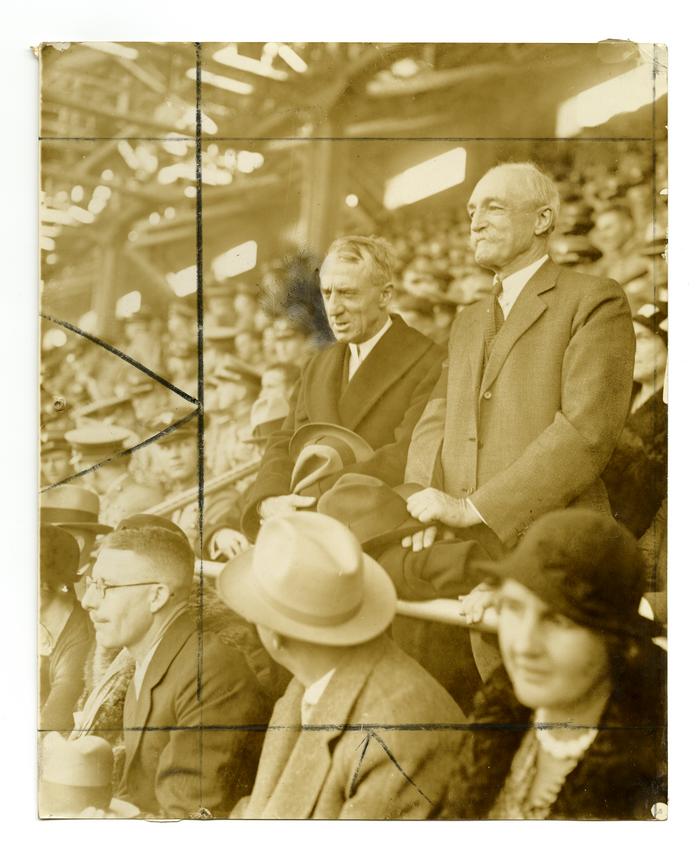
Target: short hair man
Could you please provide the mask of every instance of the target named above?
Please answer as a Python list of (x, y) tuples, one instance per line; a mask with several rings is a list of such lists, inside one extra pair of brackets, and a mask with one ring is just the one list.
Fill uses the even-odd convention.
[(368, 442), (375, 452), (367, 461), (350, 465), (319, 483), (320, 492), (327, 490), (344, 471), (366, 472), (392, 485), (401, 483), (410, 434), (438, 377), (444, 351), (397, 316), (388, 314), (393, 288), (392, 255), (388, 244), (381, 239), (351, 236), (337, 239), (331, 246), (320, 270), (321, 293), (329, 323), (337, 342), (313, 356), (305, 366), (290, 402), (290, 412), (281, 429), (271, 436), (256, 481), (249, 494), (241, 525), (248, 536), (254, 538), (260, 519), (313, 504), (313, 497), (290, 494), (290, 480), (295, 461), (288, 454), (289, 441), (297, 428), (309, 422), (331, 423), (352, 430)]
[(474, 527), (468, 537), (481, 533), (493, 552), (515, 540), (539, 515), (572, 504), (610, 511), (601, 475), (625, 422), (631, 396), (634, 336), (628, 303), (617, 282), (587, 276), (558, 267), (547, 256), (548, 237), (555, 226), (559, 203), (554, 183), (532, 163), (512, 163), (494, 167), (477, 184), (467, 205), (476, 262), (496, 274), (492, 295), (464, 308), (453, 323), (447, 364), (412, 438), (405, 480), (427, 486), (408, 500), (410, 514), (430, 528), (413, 536), (414, 550), (430, 545), (440, 524), (458, 530)]
[(292, 672), (294, 677), (273, 712), (251, 796), (236, 807), (235, 816), (250, 818), (345, 819), (425, 818), (439, 806), (449, 781), (450, 760), (462, 742), (465, 719), (455, 702), (441, 686), (385, 634), (395, 614), (396, 596), (391, 580), (381, 566), (365, 553), (354, 535), (339, 521), (314, 511), (281, 515), (263, 524), (256, 547), (228, 562), (218, 581), (220, 596), (229, 606), (257, 625), (260, 638), (273, 659)]
[(645, 259), (640, 253), (640, 245), (635, 232), (635, 225), (631, 210), (624, 204), (613, 204), (604, 208), (595, 215), (595, 224), (590, 234), (591, 241), (602, 253), (601, 258), (591, 264), (587, 271), (594, 274), (613, 278), (624, 286), (630, 281), (646, 273), (647, 265)]
[(126, 648), (136, 661), (136, 669), (126, 695), (123, 720), (126, 757), (119, 792), (145, 814), (173, 818), (227, 814), (238, 797), (248, 792), (261, 743), (254, 730), (266, 721), (264, 706), (254, 679), (240, 653), (224, 645), (213, 632), (199, 631), (187, 608), (195, 556), (181, 534), (156, 526), (115, 531), (103, 541), (81, 602), (93, 621), (97, 643), (106, 648)]

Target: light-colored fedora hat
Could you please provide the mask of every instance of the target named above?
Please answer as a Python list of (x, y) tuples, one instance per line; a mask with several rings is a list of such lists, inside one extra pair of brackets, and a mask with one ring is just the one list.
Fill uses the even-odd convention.
[(392, 581), (384, 569), (363, 551), (357, 539), (347, 527), (335, 519), (321, 513), (299, 511), (274, 517), (263, 523), (255, 547), (229, 560), (218, 578), (219, 595), (226, 604), (249, 621), (290, 637), (329, 646), (348, 646), (362, 643), (380, 635), (392, 623), (396, 608), (396, 594)]

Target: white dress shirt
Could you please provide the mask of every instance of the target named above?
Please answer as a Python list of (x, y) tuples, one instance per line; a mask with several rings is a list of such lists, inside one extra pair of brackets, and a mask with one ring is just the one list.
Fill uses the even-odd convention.
[(335, 668), (333, 668), (312, 684), (306, 688), (302, 698), (301, 707), (301, 719), (302, 725), (307, 725), (311, 717), (313, 711), (313, 707), (318, 703), (335, 672)]
[(535, 273), (547, 260), (548, 256), (546, 254), (538, 260), (526, 267), (502, 279), (501, 281), (503, 289), (498, 299), (503, 313), (504, 319), (507, 318), (516, 300), (526, 285)]
[(392, 323), (390, 316), (383, 326), (373, 337), (362, 343), (349, 343), (350, 352), (349, 369), (349, 375), (348, 379), (351, 379), (358, 369), (361, 364), (367, 357), (371, 351), (390, 327)]

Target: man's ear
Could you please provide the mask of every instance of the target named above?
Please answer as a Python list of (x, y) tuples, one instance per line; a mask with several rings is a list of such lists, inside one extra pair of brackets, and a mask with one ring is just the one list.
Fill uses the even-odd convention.
[(393, 282), (389, 281), (382, 286), (380, 294), (380, 307), (385, 308), (389, 303), (393, 294), (394, 288)]
[(150, 611), (154, 614), (164, 607), (166, 603), (170, 600), (172, 593), (168, 585), (163, 583), (158, 583), (150, 603)]
[(538, 210), (535, 226), (535, 236), (541, 236), (546, 234), (553, 229), (553, 223), (554, 215), (553, 210), (549, 207), (543, 207)]

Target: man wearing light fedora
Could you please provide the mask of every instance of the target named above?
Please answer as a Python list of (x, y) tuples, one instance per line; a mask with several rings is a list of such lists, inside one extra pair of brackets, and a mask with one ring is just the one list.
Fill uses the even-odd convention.
[(447, 784), (445, 769), (463, 741), (464, 716), (445, 690), (386, 635), (396, 609), (396, 592), (386, 572), (363, 551), (356, 537), (341, 522), (317, 512), (299, 512), (276, 516), (263, 524), (255, 548), (229, 561), (218, 579), (219, 594), (226, 603), (256, 625), (261, 639), (271, 656), (294, 676), (272, 713), (252, 794), (238, 804), (232, 816), (250, 818), (338, 819), (425, 818), (441, 803)]
[[(482, 578), (480, 563), (490, 557), (480, 541), (444, 538), (435, 542), (430, 549), (416, 552), (402, 548), (402, 539), (415, 533), (424, 526), (407, 511), (406, 501), (421, 485), (403, 485), (393, 489), (377, 479), (362, 474), (346, 473), (318, 501), (318, 511), (333, 517), (348, 526), (361, 543), (364, 551), (377, 560), (390, 576), (400, 598), (409, 601), (423, 601), (444, 597), (451, 598), (468, 594)], [(470, 711), (474, 695), (481, 683), (472, 654), (469, 637), (464, 627), (397, 614), (391, 626), (391, 635), (400, 648), (420, 663), (450, 694), (465, 712)]]
[(393, 261), (389, 246), (382, 239), (351, 236), (334, 241), (320, 269), (321, 294), (328, 320), (337, 341), (313, 356), (305, 366), (290, 402), (290, 412), (281, 429), (270, 438), (256, 481), (247, 497), (242, 522), (243, 531), (253, 540), (262, 520), (298, 508), (313, 506), (313, 497), (301, 497), (290, 489), (290, 478), (296, 462), (288, 446), (295, 431), (309, 422), (329, 423), (347, 428), (362, 437), (374, 451), (369, 459), (353, 462), (319, 482), (320, 492), (329, 489), (342, 472), (363, 472), (380, 478), (391, 486), (402, 482), (406, 455), (413, 428), (439, 375), (444, 352), (441, 348), (388, 310), (393, 292)]

